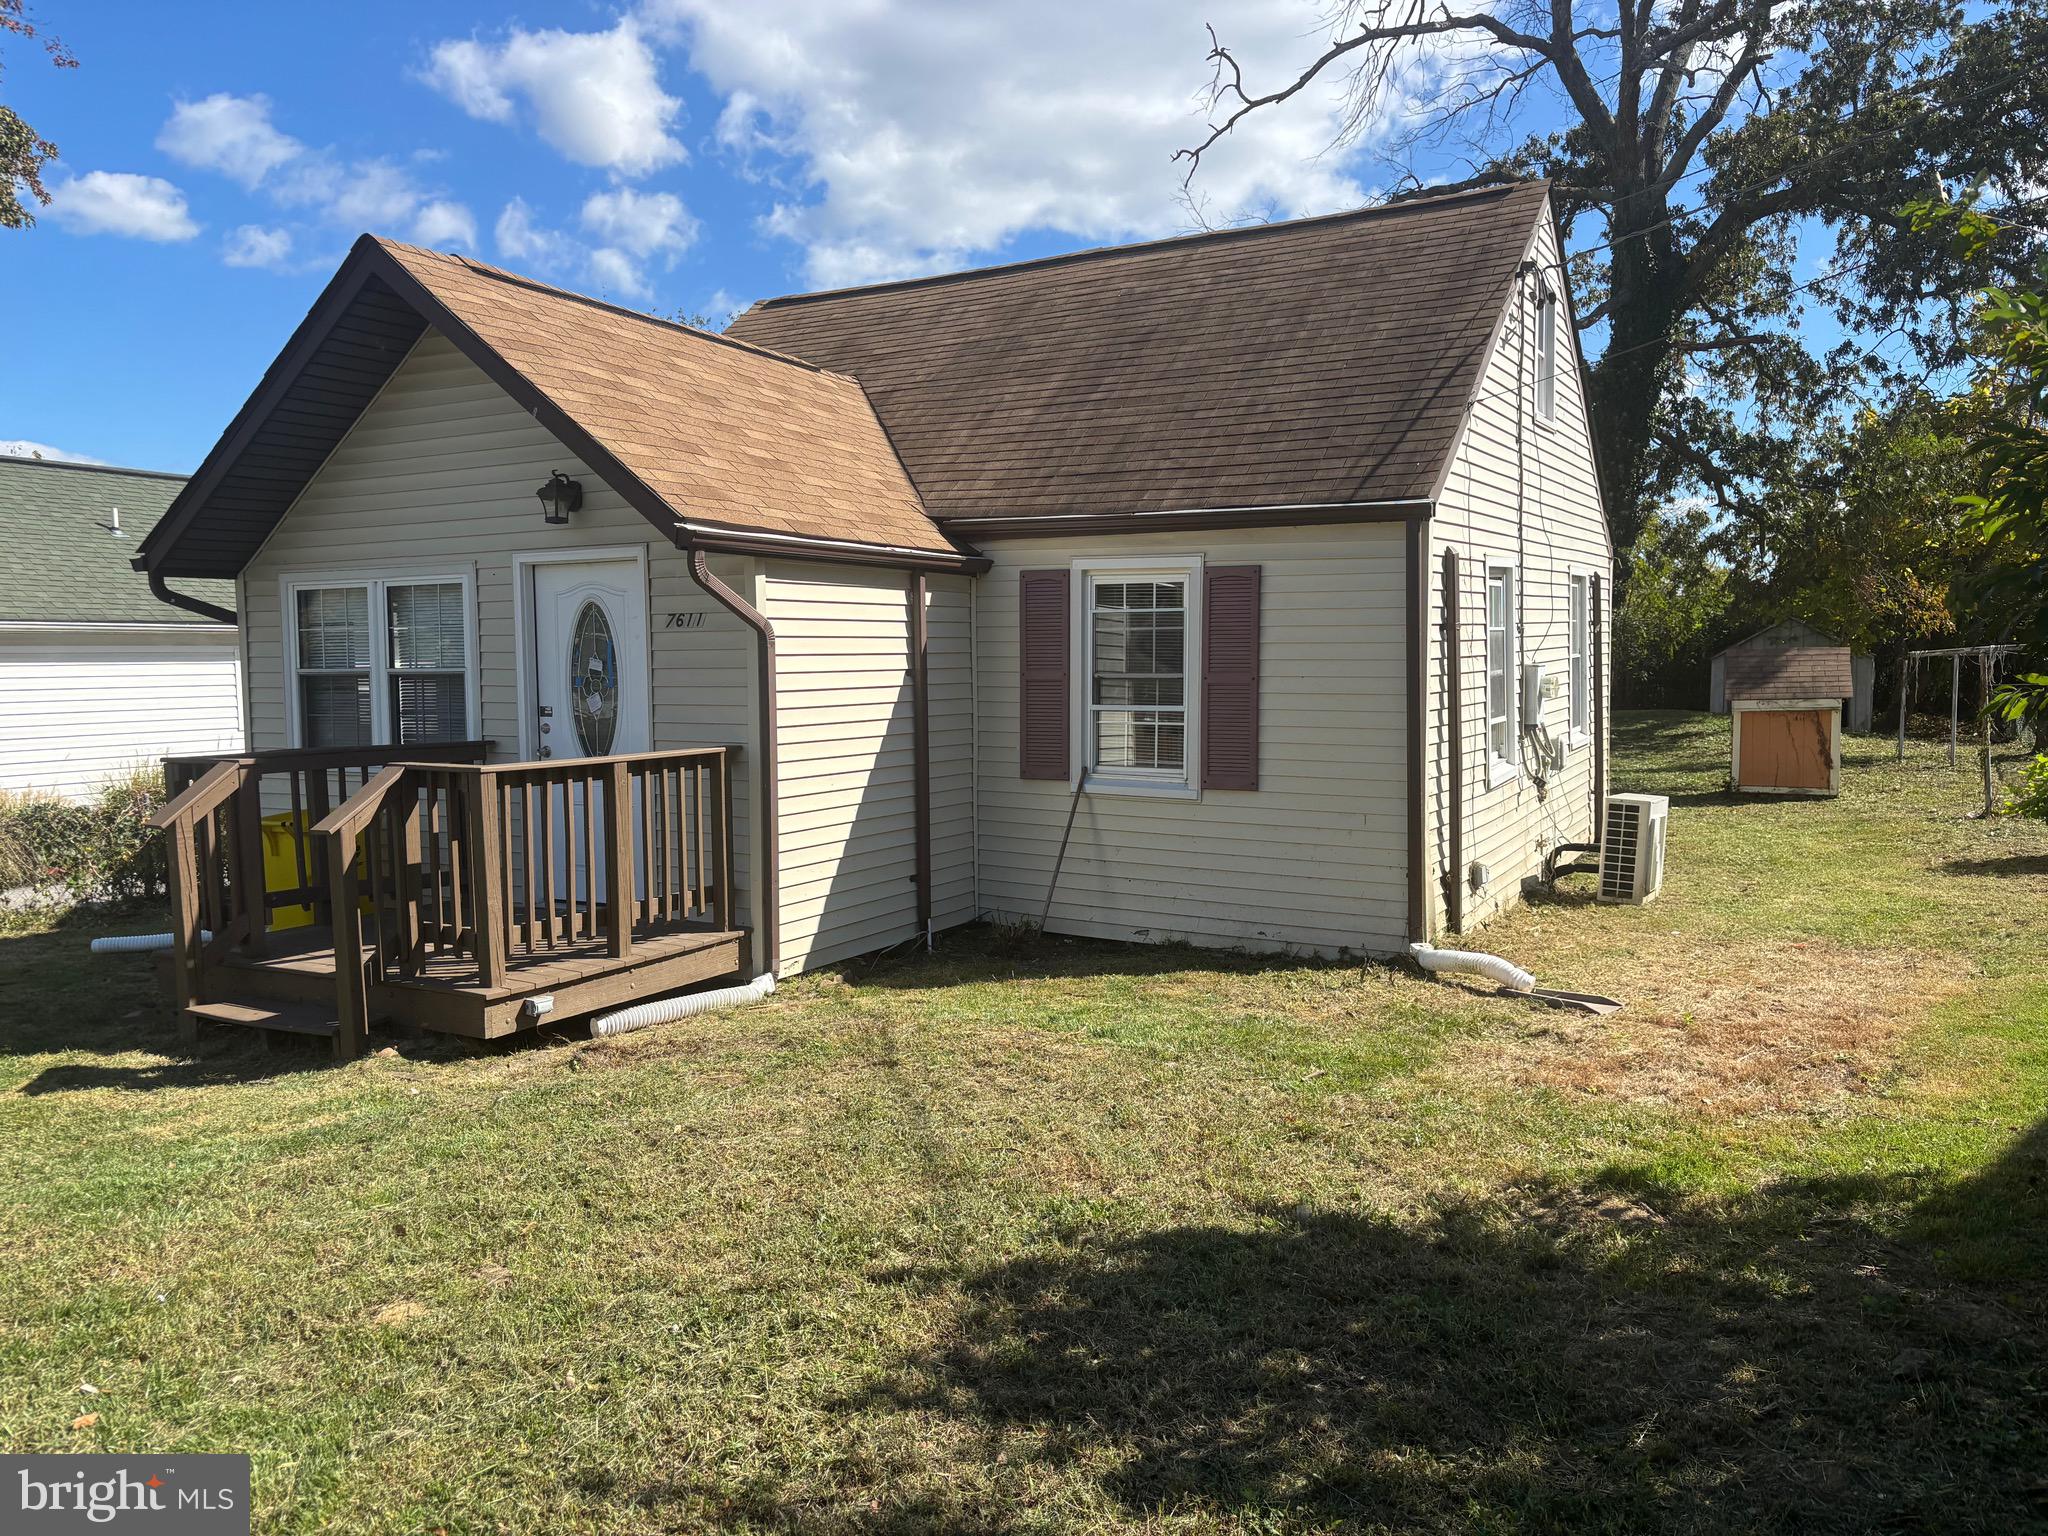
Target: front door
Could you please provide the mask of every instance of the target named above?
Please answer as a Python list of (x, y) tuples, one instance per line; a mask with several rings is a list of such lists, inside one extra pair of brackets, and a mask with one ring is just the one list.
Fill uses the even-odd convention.
[[(532, 564), (530, 600), (534, 720), (529, 723), (528, 742), (534, 757), (557, 760), (646, 752), (651, 749), (645, 585), (640, 563), (630, 559)], [(601, 849), (596, 870), (590, 870), (581, 854), (559, 853), (556, 890), (586, 891), (589, 879), (604, 880)], [(582, 824), (584, 790), (573, 786), (568, 812)]]

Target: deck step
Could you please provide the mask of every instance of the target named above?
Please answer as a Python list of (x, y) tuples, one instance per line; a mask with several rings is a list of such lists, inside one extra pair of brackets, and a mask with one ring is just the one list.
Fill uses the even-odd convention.
[(203, 1001), (192, 1004), (188, 1011), (196, 1020), (209, 1023), (261, 1029), (329, 1039), (333, 1039), (340, 1030), (332, 1008), (310, 1003), (263, 1000), (240, 1001)]

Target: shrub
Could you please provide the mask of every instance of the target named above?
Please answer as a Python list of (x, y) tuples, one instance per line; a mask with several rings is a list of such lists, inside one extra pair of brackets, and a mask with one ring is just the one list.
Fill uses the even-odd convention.
[(2021, 772), (2002, 809), (2003, 813), (2048, 820), (2048, 752), (2035, 757)]
[(167, 892), (166, 859), (163, 837), (147, 824), (165, 800), (161, 773), (154, 769), (138, 769), (109, 778), (87, 803), (78, 803), (39, 793), (15, 794), (0, 799), (0, 880), (6, 887), (62, 885), (76, 902), (114, 904), (159, 897)]

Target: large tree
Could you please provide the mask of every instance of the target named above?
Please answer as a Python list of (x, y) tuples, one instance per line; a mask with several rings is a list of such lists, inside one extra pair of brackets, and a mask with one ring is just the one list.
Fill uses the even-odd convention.
[[(2048, 183), (2048, 9), (2026, 0), (1967, 6), (1947, 0), (1624, 0), (1591, 8), (1560, 0), (1512, 0), (1465, 9), (1443, 0), (1347, 0), (1335, 15), (1328, 48), (1297, 78), (1257, 83), (1226, 37), (1215, 41), (1211, 131), (1183, 152), (1193, 184), (1204, 152), (1251, 113), (1278, 109), (1310, 85), (1348, 89), (1350, 136), (1417, 181), (1454, 160), (1473, 172), (1461, 185), (1532, 174), (1550, 179), (1570, 245), (1580, 327), (1590, 335), (1589, 397), (1617, 545), (1632, 547), (1655, 508), (1680, 493), (1707, 496), (1734, 522), (1756, 512), (1847, 401), (1958, 361), (1969, 294), (2025, 262), (2028, 218)], [(1907, 202), (1978, 185), (2016, 237), (1963, 259), (1901, 213)], [(1796, 240), (1818, 220), (1833, 234), (1829, 268), (1819, 281), (1794, 278)], [(1802, 303), (1832, 307), (1847, 337), (1825, 352), (1806, 343), (1796, 322)]]
[[(0, 229), (24, 229), (36, 223), (33, 215), (21, 200), (23, 191), (40, 204), (47, 205), (51, 198), (42, 181), (43, 168), (59, 154), (56, 144), (36, 133), (13, 109), (0, 101)], [(0, 0), (0, 40), (8, 35), (25, 42), (37, 41), (37, 28), (27, 19), (26, 0)], [(40, 43), (53, 64), (60, 68), (75, 68), (77, 61), (55, 37), (43, 36)]]

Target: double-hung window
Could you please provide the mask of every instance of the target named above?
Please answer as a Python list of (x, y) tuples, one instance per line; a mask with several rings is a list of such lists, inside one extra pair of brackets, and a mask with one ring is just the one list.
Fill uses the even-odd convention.
[(1170, 787), (1190, 785), (1190, 688), (1192, 571), (1132, 572), (1102, 570), (1086, 573), (1087, 762), (1091, 771), (1108, 779)]
[(1590, 696), (1590, 643), (1591, 613), (1589, 573), (1571, 574), (1569, 592), (1569, 653), (1570, 731), (1575, 738), (1588, 735)]
[(1511, 565), (1488, 565), (1486, 579), (1486, 672), (1489, 775), (1495, 782), (1515, 771), (1519, 758), (1517, 743), (1516, 572)]
[(461, 575), (431, 578), (384, 578), (331, 582), (313, 579), (287, 581), (288, 640), (296, 745), (311, 748), (399, 745), (465, 740), (472, 735), (472, 686), (469, 581)]

